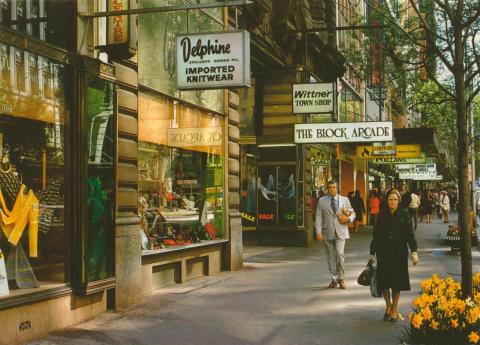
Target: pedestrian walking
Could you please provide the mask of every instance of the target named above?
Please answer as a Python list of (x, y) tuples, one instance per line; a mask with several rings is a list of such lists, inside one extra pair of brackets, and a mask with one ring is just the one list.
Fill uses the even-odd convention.
[(350, 201), (353, 208), (355, 212), (356, 217), (354, 223), (354, 232), (358, 234), (359, 227), (360, 225), (363, 221), (363, 216), (366, 212), (364, 201), (362, 197), (361, 198), (360, 190), (356, 189), (354, 193), (354, 195)]
[(318, 200), (316, 215), (316, 226), (317, 240), (321, 241), (324, 240), (331, 281), (328, 287), (335, 288), (338, 284), (341, 289), (347, 288), (344, 281), (345, 261), (345, 254), (344, 252), (345, 242), (349, 237), (349, 233), (347, 223), (355, 221), (355, 213), (348, 198), (339, 195), (337, 191), (337, 183), (333, 181), (329, 181), (327, 185), (328, 194)]
[(434, 201), (431, 192), (428, 190), (424, 190), (421, 197), (420, 202), (420, 212), (422, 216), (422, 222), (424, 216), (426, 219), (426, 223), (431, 223), (431, 219), (434, 207)]
[(374, 190), (371, 195), (368, 202), (369, 202), (369, 207), (371, 218), (371, 225), (375, 226), (376, 223), (378, 218), (378, 215), (380, 211), (380, 205), (381, 201), (379, 197), (378, 198), (378, 193)]
[(411, 202), (410, 202), (408, 210), (411, 217), (413, 221), (414, 230), (416, 231), (417, 229), (419, 210), (419, 208), (421, 204), (421, 201), (419, 196), (413, 192), (411, 194)]
[(443, 190), (441, 193), (440, 204), (441, 212), (443, 216), (443, 223), (449, 223), (449, 222), (450, 201), (447, 192), (448, 191)]
[(402, 199), (399, 205), (399, 207), (409, 210), (408, 209), (411, 202), (411, 194), (408, 190), (408, 187), (406, 183), (404, 182), (402, 182), (399, 187), (399, 191), (401, 195)]
[(401, 201), (401, 195), (399, 191), (394, 188), (387, 196), (387, 202), (388, 208), (381, 211), (376, 226), (374, 227), (373, 236), (370, 246), (370, 260), (375, 260), (375, 254), (377, 259), (377, 282), (379, 290), (382, 291), (386, 306), (383, 320), (394, 322), (398, 321), (398, 305), (401, 291), (410, 291), (410, 284), (408, 268), (408, 247), (410, 248), (412, 261), (415, 266), (419, 261), (417, 253), (417, 245), (413, 229), (412, 222), (407, 210), (398, 206)]

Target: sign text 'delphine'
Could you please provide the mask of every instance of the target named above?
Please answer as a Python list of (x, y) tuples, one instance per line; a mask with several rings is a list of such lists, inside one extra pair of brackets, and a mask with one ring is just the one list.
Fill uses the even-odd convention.
[(184, 128), (168, 129), (168, 145), (174, 147), (183, 147), (206, 146), (218, 146), (222, 145), (223, 141), (223, 137), (221, 127), (210, 127), (206, 128)]
[(321, 143), (328, 142), (332, 143), (347, 142), (368, 142), (389, 141), (393, 140), (393, 127), (392, 122), (356, 122), (352, 123), (332, 123), (310, 124), (296, 124), (294, 132), (294, 143)]
[(250, 62), (249, 33), (246, 31), (233, 31), (229, 32), (219, 32), (196, 34), (182, 34), (176, 36), (177, 86), (178, 89), (208, 89), (230, 87), (246, 87), (250, 86)]

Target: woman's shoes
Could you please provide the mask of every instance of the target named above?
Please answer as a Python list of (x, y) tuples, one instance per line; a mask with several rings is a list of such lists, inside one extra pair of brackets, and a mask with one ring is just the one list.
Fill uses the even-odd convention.
[(389, 319), (389, 321), (393, 323), (398, 321), (398, 318), (399, 316), (397, 312), (396, 315), (394, 315), (392, 314)]

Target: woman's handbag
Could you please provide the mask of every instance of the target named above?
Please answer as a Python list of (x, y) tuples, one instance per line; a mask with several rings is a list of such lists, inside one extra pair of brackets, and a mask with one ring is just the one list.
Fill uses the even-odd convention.
[(382, 297), (382, 294), (378, 287), (378, 283), (377, 270), (376, 265), (375, 265), (372, 263), (373, 272), (370, 281), (370, 291), (372, 296), (375, 297)]
[(373, 274), (373, 262), (371, 261), (370, 260), (367, 264), (366, 268), (363, 270), (357, 279), (357, 283), (360, 285), (365, 286), (370, 286), (371, 278)]

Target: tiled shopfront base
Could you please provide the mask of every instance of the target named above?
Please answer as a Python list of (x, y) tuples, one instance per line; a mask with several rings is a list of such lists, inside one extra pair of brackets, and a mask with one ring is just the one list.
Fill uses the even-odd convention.
[(0, 345), (10, 345), (19, 344), (29, 340), (43, 335), (49, 332), (71, 326), (92, 318), (106, 311), (106, 299), (104, 291), (85, 297), (81, 297), (70, 294), (65, 296), (0, 311), (0, 323), (2, 330), (0, 338)]
[(221, 270), (221, 266), (223, 245), (229, 241), (225, 240), (218, 240), (216, 241), (208, 241), (187, 246), (170, 248), (156, 251), (143, 251), (142, 260), (142, 276), (143, 294), (147, 295), (156, 289), (182, 283), (203, 276), (218, 274)]

